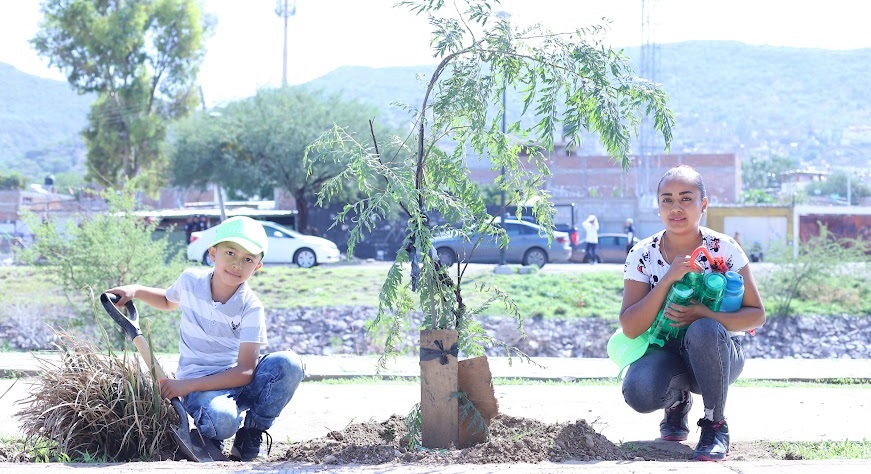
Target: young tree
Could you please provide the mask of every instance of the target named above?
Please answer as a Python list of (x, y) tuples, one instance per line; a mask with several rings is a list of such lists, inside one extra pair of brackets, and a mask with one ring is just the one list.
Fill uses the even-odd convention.
[(204, 54), (203, 40), (211, 25), (195, 0), (119, 0), (110, 2), (95, 0), (46, 0), (41, 7), (43, 17), (38, 34), (30, 41), (36, 50), (67, 75), (68, 81), (79, 93), (96, 93), (98, 98), (92, 106), (84, 136), (88, 151), (88, 178), (106, 186), (122, 187), (130, 178), (146, 174), (150, 179), (135, 180), (152, 189), (159, 185), (165, 160), (160, 145), (165, 140), (166, 120), (186, 115), (196, 103), (192, 85)]
[[(496, 289), (486, 288), (495, 296), (482, 307), (472, 309), (465, 307), (459, 287), (465, 267), (458, 266), (455, 280), (440, 264), (431, 244), (434, 234), (441, 232), (496, 234), (506, 243), (505, 232), (495, 225), (497, 218), (487, 213), (481, 188), (471, 180), (467, 160), (485, 156), (500, 175), (494, 184), (508, 195), (508, 204), (534, 202), (533, 214), (548, 230), (552, 225), (553, 208), (543, 183), (550, 174), (550, 154), (559, 135), (566, 139), (570, 148), (577, 145), (584, 132), (596, 132), (617, 164), (628, 170), (631, 138), (644, 113), (652, 116), (654, 125), (668, 147), (674, 120), (661, 87), (633, 75), (628, 58), (603, 43), (605, 27), (596, 26), (558, 34), (538, 25), (516, 29), (508, 19), (495, 13), (498, 0), (459, 0), (452, 2), (420, 0), (400, 3), (416, 14), (427, 16), (435, 31), (431, 42), (439, 62), (428, 81), (419, 107), (408, 107), (414, 114), (413, 133), (397, 139), (404, 146), (399, 153), (386, 153), (376, 136), (363, 141), (338, 127), (311, 146), (308, 165), (312, 174), (327, 160), (346, 169), (325, 184), (318, 201), (330, 201), (352, 181), (364, 194), (363, 199), (346, 205), (336, 221), (352, 220), (349, 255), (356, 243), (394, 207), (402, 207), (407, 217), (406, 237), (381, 291), (378, 321), (398, 332), (414, 303), (407, 290), (418, 291), (418, 305), (424, 313), (424, 329), (456, 329), (459, 333), (459, 350), (470, 356), (479, 355), (491, 340), (472, 317), (491, 303), (501, 299), (522, 325), (522, 319), (511, 302)], [(516, 117), (501, 130), (505, 117), (501, 99), (507, 88), (521, 92), (523, 113), (534, 118), (531, 125)], [(403, 281), (403, 268), (410, 268), (410, 281)], [(388, 336), (385, 355), (392, 351), (391, 340)], [(434, 214), (443, 219), (444, 224), (436, 224)]]

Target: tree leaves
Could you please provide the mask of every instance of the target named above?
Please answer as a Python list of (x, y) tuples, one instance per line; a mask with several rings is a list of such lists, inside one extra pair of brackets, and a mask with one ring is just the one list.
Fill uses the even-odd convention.
[(172, 0), (99, 2), (94, 0), (47, 0), (41, 7), (43, 16), (38, 33), (31, 43), (40, 55), (48, 57), (51, 64), (66, 73), (68, 82), (80, 93), (98, 93), (98, 99), (91, 107), (88, 128), (84, 134), (88, 152), (88, 178), (102, 185), (119, 187), (129, 182), (128, 178), (142, 175), (150, 178), (137, 180), (145, 189), (155, 191), (162, 182), (161, 178), (166, 159), (161, 145), (165, 137), (167, 120), (186, 115), (195, 104), (191, 88), (204, 53), (203, 38), (211, 23), (202, 16), (198, 3), (193, 0)]
[[(411, 269), (421, 308), (426, 315), (423, 327), (431, 329), (455, 327), (460, 333), (460, 347), (466, 353), (475, 353), (480, 343), (493, 343), (471, 319), (477, 310), (470, 311), (464, 306), (461, 291), (463, 265), (459, 265), (455, 282), (431, 250), (434, 233), (451, 229), (469, 239), (489, 234), (507, 238), (487, 210), (484, 191), (471, 177), (473, 166), (484, 163), (499, 174), (494, 186), (508, 196), (508, 205), (531, 205), (533, 215), (547, 230), (552, 228), (554, 211), (543, 185), (550, 175), (549, 161), (556, 140), (566, 140), (570, 146), (577, 146), (584, 132), (596, 132), (615, 162), (628, 170), (630, 139), (643, 115), (652, 115), (655, 126), (669, 145), (674, 118), (666, 105), (667, 96), (659, 87), (634, 76), (627, 58), (600, 42), (604, 29), (597, 26), (556, 34), (538, 25), (518, 29), (506, 16), (494, 16), (493, 7), (498, 1), (458, 0), (446, 8), (442, 1), (403, 1), (399, 4), (417, 15), (426, 15), (434, 29), (431, 44), (440, 61), (429, 80), (422, 101), (411, 121), (415, 134), (407, 136), (395, 154), (381, 154), (373, 136), (371, 145), (338, 129), (325, 134), (308, 149), (337, 163), (347, 161), (347, 167), (318, 197), (323, 202), (337, 197), (341, 179), (356, 179), (363, 198), (346, 206), (335, 222), (352, 222), (349, 250), (387, 213), (387, 203), (400, 205), (407, 214), (406, 240), (382, 292), (381, 314), (399, 315), (395, 296), (397, 266), (415, 256)], [(532, 113), (536, 119), (533, 127), (524, 127), (519, 117), (506, 118), (504, 100), (508, 89), (520, 90), (524, 114)], [(502, 301), (522, 325), (522, 319), (509, 295), (488, 287), (494, 299)], [(310, 168), (321, 159), (312, 154)]]

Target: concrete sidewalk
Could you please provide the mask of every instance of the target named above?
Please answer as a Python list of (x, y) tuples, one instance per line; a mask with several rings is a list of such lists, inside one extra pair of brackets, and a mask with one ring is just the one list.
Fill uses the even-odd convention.
[[(865, 420), (871, 419), (871, 388), (833, 384), (825, 387), (732, 387), (726, 409), (733, 443), (763, 440), (804, 441), (871, 439), (871, 426)], [(420, 398), (420, 385), (412, 383), (330, 384), (310, 383), (314, 380), (376, 375), (376, 358), (345, 356), (305, 356), (308, 375), (289, 406), (269, 431), (276, 440), (296, 441), (320, 437), (356, 422), (368, 420), (384, 421), (392, 414), (405, 415)], [(695, 473), (756, 472), (819, 472), (835, 468), (843, 472), (871, 472), (871, 461), (744, 461), (738, 459), (724, 463), (599, 462), (589, 463), (518, 465), (420, 466), (395, 465), (358, 467), (283, 465), (274, 463), (193, 465), (188, 463), (136, 463), (97, 467), (76, 465), (76, 473), (114, 473), (140, 471), (185, 471), (192, 469), (209, 472), (432, 472), (460, 473), (501, 472), (573, 472), (581, 470), (588, 473), (668, 472), (677, 469)], [(656, 439), (661, 413), (638, 414), (623, 403), (619, 385), (555, 384), (518, 385), (497, 384), (495, 388), (501, 413), (548, 422), (586, 420), (614, 443)], [(848, 378), (871, 380), (871, 360), (748, 360), (743, 379), (798, 380), (834, 380)], [(535, 358), (536, 365), (514, 360), (510, 367), (505, 358), (489, 359), (494, 377), (561, 380), (613, 378), (617, 368), (607, 359)], [(0, 400), (0, 437), (19, 433), (15, 402), (25, 397), (34, 378), (28, 377), (13, 385), (13, 379), (0, 380), (0, 396), (11, 388)], [(31, 354), (5, 353), (0, 359), (0, 371), (34, 375), (37, 361)], [(409, 357), (393, 360), (379, 375), (409, 379), (420, 374), (416, 359)], [(36, 465), (13, 465), (17, 472), (33, 472), (50, 468)], [(701, 417), (702, 407), (698, 396), (690, 414), (691, 421)], [(698, 432), (693, 430), (684, 445), (689, 449), (697, 443)], [(175, 368), (175, 358), (159, 357), (166, 368)], [(49, 466), (63, 472), (64, 465)]]
[[(848, 378), (871, 382), (871, 360), (859, 359), (747, 359), (741, 379), (808, 381), (830, 381)], [(489, 357), (489, 363), (493, 376), (497, 378), (517, 378), (540, 380), (612, 379), (616, 376), (617, 368), (609, 359), (595, 358), (571, 358), (537, 357), (528, 362), (515, 357), (510, 360), (505, 357)], [(408, 378), (419, 376), (418, 360), (414, 357), (399, 357), (388, 360), (386, 369), (378, 369), (378, 356), (333, 355), (329, 356), (305, 355), (303, 359), (306, 366), (306, 380), (311, 381), (330, 379), (374, 376)], [(36, 375), (40, 360), (56, 363), (61, 360), (56, 352), (7, 352), (0, 355), (0, 376), (9, 377), (18, 374), (24, 376)], [(168, 372), (173, 372), (178, 362), (178, 354), (158, 354), (157, 359)]]

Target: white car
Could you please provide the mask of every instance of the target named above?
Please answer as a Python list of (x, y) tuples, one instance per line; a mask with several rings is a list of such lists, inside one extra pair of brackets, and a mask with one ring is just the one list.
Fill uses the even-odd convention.
[[(263, 226), (268, 238), (268, 248), (263, 263), (294, 263), (303, 268), (309, 268), (324, 263), (334, 263), (340, 260), (341, 254), (335, 243), (327, 239), (314, 236), (304, 235), (270, 221), (259, 221)], [(193, 232), (187, 248), (187, 259), (195, 261), (199, 261), (205, 265), (213, 265), (208, 252), (209, 247), (215, 239), (216, 226), (203, 231)]]

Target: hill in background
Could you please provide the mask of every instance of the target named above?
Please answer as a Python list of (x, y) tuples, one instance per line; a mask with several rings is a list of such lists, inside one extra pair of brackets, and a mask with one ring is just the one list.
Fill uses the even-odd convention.
[[(672, 152), (715, 153), (736, 153), (744, 157), (777, 155), (788, 156), (816, 165), (867, 167), (871, 149), (871, 101), (866, 100), (866, 79), (871, 76), (871, 49), (844, 51), (747, 45), (735, 42), (704, 41), (657, 45), (656, 81), (664, 85), (677, 121)], [(84, 148), (79, 133), (84, 128), (91, 97), (77, 95), (66, 83), (37, 78), (0, 63), (0, 157), (0, 166), (7, 170), (15, 169), (39, 181), (44, 174), (83, 169)], [(375, 119), (391, 125), (406, 125), (408, 113), (390, 104), (397, 101), (418, 107), (434, 64), (411, 67), (384, 68), (342, 67), (303, 86), (381, 106), (384, 115)], [(508, 94), (508, 120), (517, 120), (521, 110), (518, 94)], [(590, 137), (580, 154), (604, 154), (595, 137)], [(640, 58), (639, 47), (624, 49), (629, 58)], [(641, 71), (636, 60), (634, 69)]]
[(5, 173), (14, 169), (40, 183), (44, 175), (69, 171), (73, 169), (84, 170), (84, 148), (80, 133), (87, 123), (87, 116), (93, 96), (80, 96), (65, 82), (42, 78), (24, 73), (9, 65), (0, 63), (0, 152), (0, 167)]
[[(657, 47), (658, 62), (655, 80), (662, 84), (669, 96), (669, 105), (677, 118), (671, 153), (735, 153), (745, 157), (779, 155), (793, 157), (814, 165), (864, 166), (871, 155), (871, 102), (864, 98), (867, 93), (865, 82), (871, 75), (871, 49), (844, 51), (747, 45), (735, 42), (700, 41), (661, 45)], [(308, 86), (382, 106), (398, 100), (418, 107), (427, 81), (435, 65), (398, 68), (343, 67), (310, 82)], [(516, 120), (521, 112), (520, 95), (508, 92), (508, 121)], [(592, 136), (580, 154), (605, 154), (597, 140)], [(391, 107), (383, 118), (390, 122), (407, 117), (404, 111)], [(623, 50), (630, 59), (640, 57), (640, 49), (636, 47)], [(641, 71), (636, 60), (633, 65), (635, 72)]]

